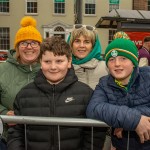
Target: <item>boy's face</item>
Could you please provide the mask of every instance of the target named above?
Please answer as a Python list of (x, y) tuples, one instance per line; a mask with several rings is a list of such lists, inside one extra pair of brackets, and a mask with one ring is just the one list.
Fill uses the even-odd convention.
[(113, 57), (109, 58), (108, 63), (107, 65), (111, 75), (116, 79), (122, 83), (122, 85), (127, 85), (129, 81), (130, 77), (130, 76), (132, 73), (134, 66), (132, 62), (132, 61), (127, 58), (123, 56), (116, 56), (118, 57)]
[(53, 52), (46, 51), (42, 56), (41, 61), (40, 59), (41, 64), (41, 68), (43, 73), (47, 79), (51, 84), (57, 84), (62, 81), (65, 77), (69, 68), (71, 68), (71, 60), (72, 62), (71, 57), (69, 61), (67, 57), (65, 56), (67, 55), (59, 56), (54, 56)]

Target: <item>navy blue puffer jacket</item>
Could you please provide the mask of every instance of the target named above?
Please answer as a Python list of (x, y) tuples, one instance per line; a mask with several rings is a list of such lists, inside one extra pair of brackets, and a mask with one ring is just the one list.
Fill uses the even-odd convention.
[(131, 131), (130, 134), (130, 138), (134, 138), (132, 140), (136, 139), (134, 142), (130, 143), (130, 150), (134, 150), (136, 145), (138, 150), (150, 150), (150, 141), (146, 142), (143, 143), (145, 144), (140, 144), (139, 138), (135, 131), (136, 128), (140, 120), (141, 116), (141, 115), (150, 116), (150, 67), (145, 67), (141, 68), (135, 68), (133, 74), (132, 82), (131, 83), (128, 91), (120, 87), (115, 83), (114, 78), (110, 75), (101, 78), (98, 85), (97, 85), (93, 95), (89, 104), (87, 108), (87, 117), (97, 119), (105, 122), (110, 126), (114, 128), (123, 128), (124, 130), (122, 139), (117, 139), (112, 133), (112, 141), (114, 145), (115, 146), (120, 150), (126, 150), (127, 148), (127, 142), (128, 132), (126, 131)]

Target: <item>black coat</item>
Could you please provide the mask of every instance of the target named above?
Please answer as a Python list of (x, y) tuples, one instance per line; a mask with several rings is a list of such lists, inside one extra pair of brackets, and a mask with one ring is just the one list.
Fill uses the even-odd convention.
[[(83, 83), (79, 82), (75, 74), (73, 69), (70, 69), (67, 74), (66, 78), (60, 83), (56, 85), (52, 85), (48, 83), (41, 70), (39, 72), (34, 82), (24, 87), (18, 94), (15, 100), (14, 106), (14, 110), (16, 115), (28, 116), (55, 117), (85, 118), (85, 113), (87, 105), (93, 91), (90, 87)], [(58, 150), (58, 130), (57, 126), (47, 126), (27, 125), (27, 146), (28, 150)], [(90, 128), (72, 127), (64, 127), (60, 126), (60, 150), (77, 150), (90, 149), (90, 138), (87, 131)], [(8, 136), (8, 150), (24, 150), (25, 145), (24, 140), (25, 140), (24, 135), (24, 125), (17, 125), (9, 129)], [(94, 149), (99, 149), (98, 147)]]

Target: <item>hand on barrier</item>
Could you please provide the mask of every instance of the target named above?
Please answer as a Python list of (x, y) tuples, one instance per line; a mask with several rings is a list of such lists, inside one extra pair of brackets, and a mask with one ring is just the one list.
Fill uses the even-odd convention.
[(144, 141), (150, 140), (150, 117), (144, 116), (142, 114), (139, 124), (137, 126), (136, 130), (135, 130), (137, 133), (140, 139), (141, 143), (144, 143)]
[(115, 128), (114, 132), (114, 136), (115, 134), (118, 138), (122, 138), (122, 134), (123, 128)]
[(116, 150), (116, 149), (111, 143), (111, 149), (109, 150)]
[[(14, 111), (11, 110), (7, 112), (7, 115), (10, 116), (14, 116)], [(10, 123), (7, 125), (12, 126), (17, 125), (13, 123)]]

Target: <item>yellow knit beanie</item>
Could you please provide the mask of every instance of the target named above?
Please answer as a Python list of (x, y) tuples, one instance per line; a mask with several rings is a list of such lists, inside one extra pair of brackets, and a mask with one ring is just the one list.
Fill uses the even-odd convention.
[(14, 45), (16, 49), (17, 44), (22, 41), (27, 40), (34, 40), (39, 42), (40, 44), (42, 41), (42, 37), (40, 33), (36, 28), (36, 20), (32, 17), (28, 16), (24, 16), (26, 17), (23, 17), (20, 23), (21, 27), (16, 34), (15, 38), (15, 42)]

